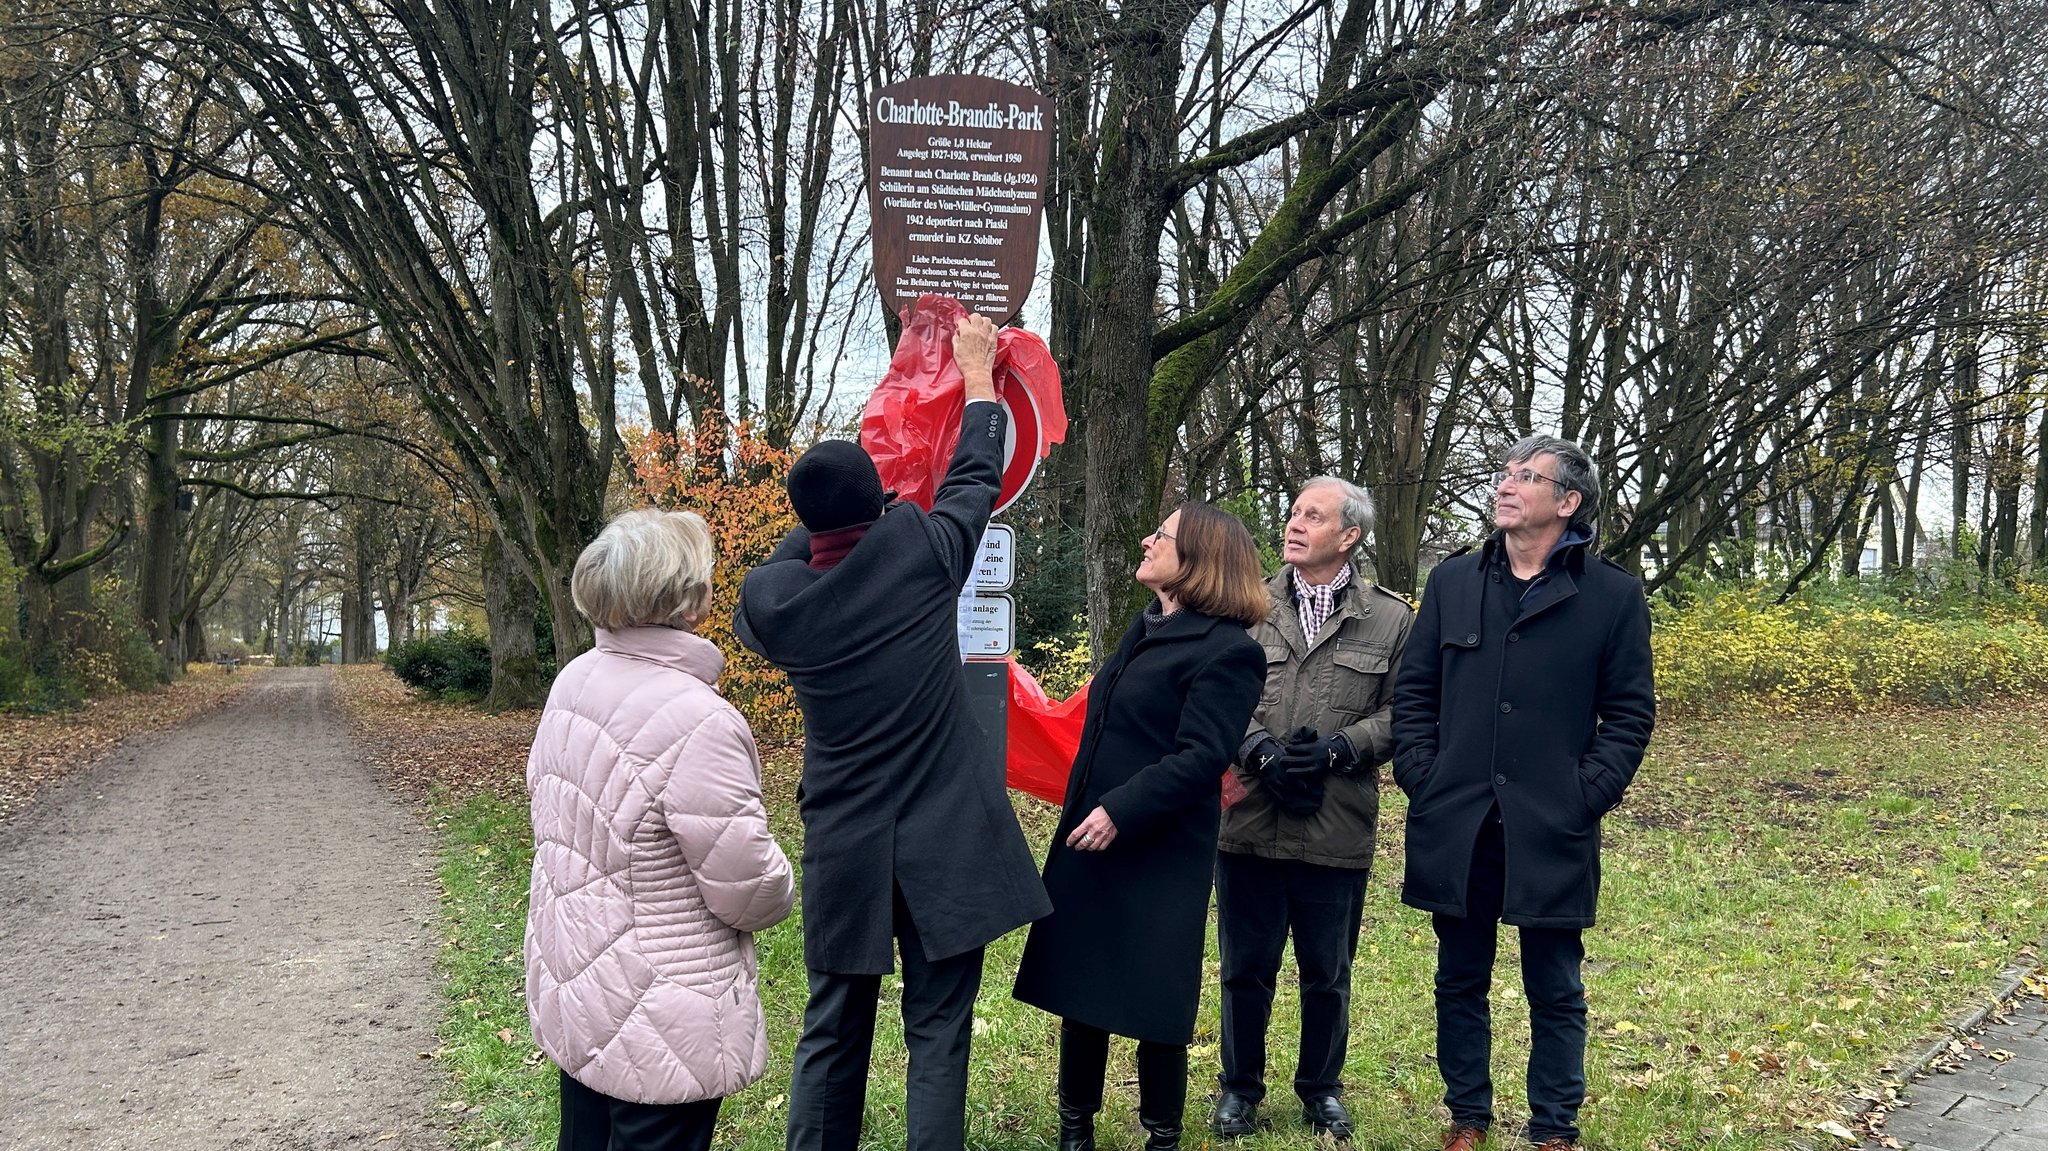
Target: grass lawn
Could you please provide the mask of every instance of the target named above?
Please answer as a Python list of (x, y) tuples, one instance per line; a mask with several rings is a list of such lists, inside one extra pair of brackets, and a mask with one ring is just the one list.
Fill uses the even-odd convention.
[[(1601, 926), (1588, 933), (1589, 1101), (1582, 1117), (1588, 1147), (1624, 1151), (1704, 1147), (1762, 1149), (1833, 1142), (1815, 1129), (1962, 1008), (1985, 997), (2000, 971), (2043, 937), (2048, 908), (2040, 873), (2048, 864), (2048, 699), (1964, 711), (1916, 710), (1865, 715), (1737, 716), (1666, 721), (1624, 806), (1607, 819)], [(441, 1055), (469, 1112), (464, 1147), (553, 1147), (554, 1073), (526, 1035), (520, 958), (529, 833), (522, 796), (442, 798), (434, 810), (449, 843), (442, 868), (451, 1005)], [(1430, 1000), (1433, 943), (1426, 918), (1397, 902), (1403, 804), (1390, 786), (1356, 974), (1347, 1099), (1360, 1126), (1359, 1148), (1432, 1148), (1439, 1125)], [(991, 947), (976, 1024), (969, 1146), (1023, 1149), (1053, 1146), (1055, 1021), (1007, 996), (1024, 937), (1020, 931)], [(766, 1080), (725, 1103), (721, 1147), (781, 1148), (789, 1063), (805, 990), (796, 918), (760, 937), (772, 1057)], [(1501, 1136), (1520, 1126), (1527, 1029), (1511, 932), (1506, 933), (1494, 996)], [(1248, 1151), (1312, 1146), (1291, 1102), (1294, 997), (1283, 987), (1274, 1027), (1267, 1132), (1234, 1144)], [(878, 1035), (864, 1146), (903, 1146), (901, 1032), (885, 1023)], [(1213, 937), (1208, 988), (1194, 1050), (1186, 1147), (1204, 1147), (1217, 1067)], [(1138, 1148), (1132, 1051), (1115, 1046), (1101, 1146)], [(772, 754), (767, 794), (785, 850), (798, 855), (794, 754)], [(1042, 848), (1053, 809), (1020, 797), (1026, 828)]]

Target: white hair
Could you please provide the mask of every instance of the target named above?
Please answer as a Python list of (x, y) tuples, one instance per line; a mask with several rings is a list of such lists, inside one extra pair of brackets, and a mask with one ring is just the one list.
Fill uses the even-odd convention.
[(639, 626), (666, 625), (700, 615), (708, 607), (716, 550), (705, 522), (695, 513), (644, 508), (624, 513), (611, 521), (577, 558), (570, 584), (575, 607), (596, 627), (612, 632)]
[(1325, 474), (1310, 479), (1302, 485), (1301, 492), (1321, 485), (1337, 488), (1341, 497), (1340, 517), (1342, 528), (1357, 528), (1360, 534), (1358, 543), (1362, 543), (1373, 525), (1374, 511), (1370, 496), (1363, 488), (1338, 476)]

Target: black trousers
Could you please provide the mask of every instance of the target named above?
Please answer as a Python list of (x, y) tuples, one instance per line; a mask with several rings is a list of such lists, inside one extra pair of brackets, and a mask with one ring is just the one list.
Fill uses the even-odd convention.
[[(899, 896), (894, 911), (903, 982), (901, 1012), (908, 1057), (906, 1116), (908, 1151), (959, 1151), (964, 1145), (966, 1096), (973, 1006), (981, 982), (984, 948), (938, 961), (926, 960), (920, 940)], [(794, 1050), (786, 1147), (791, 1151), (854, 1151), (859, 1145), (882, 976), (811, 971), (802, 1034)]]
[(671, 1105), (642, 1104), (620, 1100), (588, 1088), (563, 1071), (561, 1075), (561, 1106), (557, 1151), (709, 1151), (722, 1098)]
[[(1485, 1128), (1492, 1122), (1490, 990), (1503, 897), (1505, 857), (1501, 822), (1491, 817), (1483, 825), (1472, 856), (1465, 917), (1432, 916), (1439, 949), (1435, 985), (1438, 1061), (1446, 1086), (1445, 1103), (1454, 1122)], [(1527, 1134), (1533, 1143), (1559, 1136), (1577, 1142), (1576, 1117), (1585, 1095), (1586, 1005), (1582, 980), (1583, 944), (1579, 929), (1521, 927), (1520, 932), (1523, 986), (1531, 1013), (1531, 1046), (1527, 1072), (1527, 1090), (1531, 1115)]]
[(1347, 1051), (1352, 964), (1358, 943), (1368, 871), (1220, 851), (1217, 866), (1218, 924), (1221, 959), (1221, 1087), (1256, 1101), (1265, 1098), (1266, 1037), (1284, 948), (1292, 933), (1301, 994), (1301, 1030), (1293, 1080), (1295, 1092), (1304, 1102), (1342, 1093), (1341, 1077)]

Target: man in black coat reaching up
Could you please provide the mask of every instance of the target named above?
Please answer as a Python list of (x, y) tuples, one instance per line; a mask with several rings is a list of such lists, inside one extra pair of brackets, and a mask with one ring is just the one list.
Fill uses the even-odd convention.
[(959, 443), (929, 513), (909, 502), (886, 505), (874, 463), (856, 443), (826, 440), (805, 453), (790, 471), (788, 494), (802, 524), (744, 582), (734, 627), (740, 640), (788, 673), (805, 720), (805, 760), (797, 801), (806, 836), (802, 858), (802, 909), (810, 993), (794, 1058), (787, 1139), (789, 1151), (850, 1151), (858, 1145), (879, 988), (901, 947), (903, 1029), (909, 1056), (906, 1115), (909, 1151), (949, 1151), (963, 1147), (972, 1014), (986, 943), (1049, 912), (1050, 904), (1006, 793), (1001, 763), (988, 761), (985, 736), (971, 715), (958, 643), (956, 602), (998, 495), (1006, 421), (991, 381), (996, 329), (984, 316), (962, 318), (953, 347), (967, 390)]
[(1533, 1042), (1527, 1068), (1528, 1138), (1543, 1151), (1576, 1151), (1586, 1035), (1582, 930), (1593, 925), (1600, 880), (1600, 821), (1622, 798), (1638, 769), (1653, 729), (1655, 708), (1649, 611), (1639, 579), (1589, 550), (1600, 488), (1594, 465), (1578, 444), (1534, 435), (1514, 445), (1494, 478), (1496, 531), (1479, 549), (1445, 559), (1430, 575), (1396, 680), (1392, 704), (1395, 782), (1409, 797), (1403, 902), (1431, 913), (1439, 950), (1436, 976), (1437, 1054), (1452, 1123), (1444, 1151), (1476, 1151), (1492, 1124), (1490, 985), (1499, 923), (1517, 926)]

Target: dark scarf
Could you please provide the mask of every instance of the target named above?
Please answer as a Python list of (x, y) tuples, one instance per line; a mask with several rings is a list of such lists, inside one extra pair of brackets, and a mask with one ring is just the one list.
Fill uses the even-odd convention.
[(1143, 611), (1141, 618), (1147, 638), (1154, 634), (1169, 620), (1179, 615), (1179, 608), (1173, 613), (1163, 613), (1163, 604), (1156, 599)]
[(856, 545), (872, 525), (871, 522), (825, 532), (813, 533), (810, 539), (811, 555), (808, 566), (814, 570), (825, 571), (836, 567)]

